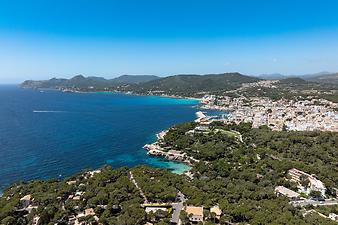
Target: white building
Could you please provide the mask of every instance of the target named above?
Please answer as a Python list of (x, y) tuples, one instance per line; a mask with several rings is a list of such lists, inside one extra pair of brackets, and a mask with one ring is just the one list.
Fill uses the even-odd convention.
[(300, 194), (292, 190), (282, 186), (277, 186), (275, 189), (275, 194), (276, 192), (277, 196), (281, 196), (280, 195), (287, 197), (291, 200), (298, 200), (300, 198)]
[(214, 206), (210, 208), (210, 212), (213, 213), (215, 213), (216, 218), (219, 220), (222, 214), (222, 210), (220, 209), (218, 205), (216, 206)]
[(31, 203), (32, 201), (32, 197), (29, 193), (29, 195), (26, 195), (20, 199), (20, 202), (23, 208), (27, 208)]
[(300, 182), (301, 176), (305, 176), (309, 181), (309, 187), (303, 187), (305, 192), (308, 193), (311, 191), (318, 191), (322, 194), (321, 195), (325, 197), (326, 188), (324, 184), (319, 180), (313, 174), (311, 175), (300, 170), (293, 168), (288, 171), (288, 173), (291, 177), (291, 181), (295, 182), (299, 185), (298, 186), (302, 187), (301, 183)]
[(168, 208), (167, 207), (155, 206), (149, 206), (145, 207), (145, 210), (147, 214), (151, 212), (156, 213), (156, 211), (160, 210), (163, 211), (167, 212), (168, 210)]
[(334, 213), (330, 213), (329, 216), (330, 219), (334, 221), (338, 221), (338, 215)]

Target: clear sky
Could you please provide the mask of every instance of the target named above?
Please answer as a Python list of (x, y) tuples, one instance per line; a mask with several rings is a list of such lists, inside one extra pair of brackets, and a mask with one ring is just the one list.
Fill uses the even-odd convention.
[(53, 77), (70, 77), (77, 74), (92, 76), (114, 77), (123, 74), (152, 74), (161, 76), (185, 73), (216, 73), (236, 71), (246, 74), (282, 73), (287, 74), (302, 74), (326, 71), (338, 71), (338, 0), (162, 0), (12, 0), (0, 0), (0, 83), (13, 83), (28, 79), (45, 79)]

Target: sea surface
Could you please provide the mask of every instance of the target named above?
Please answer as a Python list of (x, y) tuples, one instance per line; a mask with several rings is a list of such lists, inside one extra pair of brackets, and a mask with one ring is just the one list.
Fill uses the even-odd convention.
[(142, 164), (169, 169), (178, 174), (187, 169), (186, 165), (148, 156), (143, 148), (144, 144), (154, 142), (155, 134), (175, 124), (195, 119), (196, 106), (199, 102), (195, 100), (156, 97), (152, 96), (137, 96), (114, 93), (66, 93), (50, 90), (41, 91), (28, 89), (22, 89), (12, 85), (0, 85), (0, 190), (14, 182), (36, 179), (61, 178), (68, 176), (86, 169), (95, 169), (107, 164), (115, 168), (125, 166), (131, 167)]

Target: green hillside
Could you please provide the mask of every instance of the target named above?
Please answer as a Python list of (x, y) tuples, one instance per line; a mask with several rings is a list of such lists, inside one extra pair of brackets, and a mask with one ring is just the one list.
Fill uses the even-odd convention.
[(326, 74), (313, 77), (309, 78), (308, 80), (310, 81), (322, 83), (337, 84), (338, 84), (338, 73), (335, 73), (331, 74)]
[(177, 75), (155, 80), (137, 85), (133, 85), (126, 88), (124, 90), (133, 91), (139, 93), (157, 92), (161, 91), (167, 94), (171, 94), (182, 95), (188, 96), (200, 92), (211, 92), (231, 90), (238, 88), (243, 83), (255, 82), (259, 80), (258, 78), (247, 76), (237, 73), (226, 73), (222, 74), (195, 75)]
[(125, 75), (112, 79), (106, 79), (102, 77), (85, 77), (81, 75), (77, 75), (70, 79), (57, 78), (53, 78), (49, 80), (45, 80), (37, 81), (30, 80), (24, 81), (21, 85), (22, 87), (27, 88), (77, 88), (85, 91), (89, 89), (101, 90), (106, 89), (111, 89), (116, 87), (120, 85), (136, 84), (153, 80), (160, 78), (152, 75)]

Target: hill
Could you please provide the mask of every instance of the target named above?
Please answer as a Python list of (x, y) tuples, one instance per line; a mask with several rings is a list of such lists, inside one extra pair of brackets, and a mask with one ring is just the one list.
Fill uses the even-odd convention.
[(306, 79), (313, 82), (324, 83), (334, 84), (338, 84), (338, 73), (332, 73), (330, 74), (324, 74), (320, 75), (307, 78), (304, 79)]
[(261, 79), (274, 80), (286, 79), (287, 77), (288, 76), (278, 73), (275, 73), (271, 74), (263, 74), (256, 76)]
[(121, 76), (113, 79), (110, 81), (122, 84), (135, 84), (142, 83), (154, 80), (160, 79), (160, 77), (152, 75), (123, 75)]
[(213, 92), (231, 90), (235, 89), (241, 86), (242, 83), (246, 83), (255, 82), (261, 79), (252, 77), (240, 74), (241, 73), (225, 73), (221, 74), (194, 75), (176, 75), (163, 78), (143, 83), (136, 85), (131, 85), (124, 90), (132, 91), (137, 93), (162, 92), (166, 94), (173, 95), (182, 95), (186, 96), (198, 93), (199, 92)]
[(321, 83), (332, 83), (338, 84), (338, 73), (335, 73), (323, 71), (324, 72), (315, 73), (311, 74), (295, 75), (285, 75), (277, 73), (271, 74), (266, 74), (258, 75), (257, 77), (262, 79), (273, 80), (280, 80), (290, 78), (300, 78), (304, 80), (309, 81)]
[(47, 80), (33, 81), (35, 80), (28, 80), (24, 81), (21, 85), (21, 87), (28, 88), (69, 88), (73, 87), (82, 88), (94, 87), (99, 88), (107, 87), (111, 85), (109, 81), (103, 78), (95, 77), (87, 77), (87, 78), (81, 75), (77, 75), (70, 79), (64, 79), (54, 78)]
[(49, 80), (39, 80), (41, 81), (28, 80), (24, 81), (21, 85), (21, 87), (28, 88), (55, 88), (60, 89), (64, 88), (95, 89), (102, 90), (100, 89), (112, 88), (120, 85), (137, 84), (144, 82), (150, 81), (155, 79), (159, 79), (159, 77), (151, 75), (125, 75), (112, 79), (106, 79), (102, 77), (85, 77), (82, 75), (77, 75), (70, 79), (57, 78), (53, 78)]
[(136, 94), (181, 96), (188, 97), (201, 97), (207, 94), (219, 94), (236, 95), (240, 94), (247, 97), (269, 97), (274, 99), (287, 98), (293, 98), (297, 96), (305, 96), (313, 95), (336, 102), (338, 82), (338, 73), (332, 74), (321, 73), (316, 76), (290, 76), (280, 80), (275, 84), (275, 88), (267, 87), (263, 87), (257, 88), (257, 85), (253, 85), (242, 90), (239, 90), (243, 83), (252, 83), (263, 80), (258, 77), (249, 76), (238, 73), (224, 73), (220, 74), (209, 74), (203, 75), (191, 74), (175, 75), (162, 78), (150, 75), (125, 75), (112, 79), (106, 79), (102, 77), (85, 77), (81, 75), (76, 76), (70, 79), (63, 79), (53, 78), (49, 80), (35, 81), (29, 80), (22, 83), (20, 87), (27, 88), (48, 88), (59, 89), (65, 91), (79, 91), (83, 92), (90, 91), (112, 91), (131, 92)]
[(214, 92), (232, 90), (239, 88), (241, 84), (259, 81), (259, 78), (243, 75), (239, 73), (225, 73), (221, 74), (193, 75), (176, 75), (163, 78), (160, 78), (156, 76), (148, 75), (124, 75), (110, 80), (100, 77), (85, 77), (81, 75), (76, 76), (70, 79), (63, 79), (53, 78), (49, 80), (36, 81), (28, 80), (22, 83), (20, 87), (29, 88), (41, 88), (70, 89), (76, 91), (97, 91), (104, 90), (111, 91), (115, 90), (124, 91), (130, 91), (141, 94), (158, 93), (162, 93), (170, 95), (177, 95), (190, 96), (200, 92)]
[(306, 84), (309, 82), (301, 78), (295, 77), (287, 77), (289, 78), (282, 79), (280, 80), (280, 84), (293, 85), (299, 85)]

